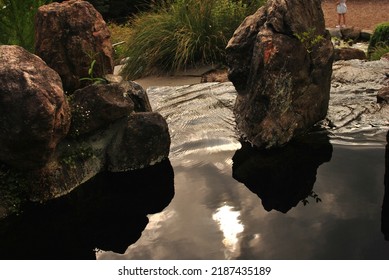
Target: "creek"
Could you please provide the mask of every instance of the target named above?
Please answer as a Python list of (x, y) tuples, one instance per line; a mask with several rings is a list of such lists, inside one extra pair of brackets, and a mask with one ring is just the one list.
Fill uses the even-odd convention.
[(384, 239), (389, 236), (389, 200), (383, 197), (389, 193), (389, 187), (384, 185), (384, 178), (389, 172), (385, 157), (386, 133), (389, 128), (385, 124), (366, 126), (357, 125), (339, 130), (323, 124), (306, 137), (293, 142), (286, 147), (270, 152), (259, 151), (240, 141), (236, 131), (232, 110), (236, 92), (231, 83), (207, 83), (189, 86), (148, 88), (148, 93), (153, 109), (161, 113), (168, 122), (172, 141), (169, 159), (146, 169), (120, 174), (101, 174), (66, 196), (41, 205), (31, 204), (19, 215), (11, 217), (0, 223), (0, 258), (5, 259), (257, 259), (389, 259), (389, 242)]

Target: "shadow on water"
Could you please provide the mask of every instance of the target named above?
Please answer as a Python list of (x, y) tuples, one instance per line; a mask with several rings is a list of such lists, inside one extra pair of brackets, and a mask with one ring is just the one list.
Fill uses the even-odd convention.
[(241, 149), (237, 151), (233, 157), (233, 177), (238, 181), (245, 184), (253, 193), (257, 194), (260, 199), (265, 210), (270, 211), (274, 209), (283, 213), (287, 213), (291, 208), (296, 206), (299, 202), (308, 203), (308, 198), (311, 197), (317, 201), (320, 200), (319, 196), (312, 190), (316, 179), (317, 168), (323, 163), (331, 160), (333, 148), (326, 133), (312, 133), (302, 138), (301, 138), (290, 143), (285, 147), (273, 150), (261, 150), (254, 148), (249, 143), (243, 143)]
[(384, 179), (385, 191), (382, 208), (381, 223), (381, 229), (384, 236), (385, 240), (389, 241), (389, 130), (386, 137), (387, 141), (385, 152), (385, 175)]
[(115, 252), (122, 253), (127, 249), (128, 245), (137, 241), (148, 222), (147, 214), (160, 212), (169, 204), (174, 195), (174, 173), (169, 159), (159, 164), (140, 170), (122, 173), (106, 173), (98, 175), (68, 195), (48, 202), (44, 204), (33, 204), (27, 205), (23, 212), (17, 216), (10, 217), (0, 222), (0, 259), (95, 259), (95, 249), (110, 250)]

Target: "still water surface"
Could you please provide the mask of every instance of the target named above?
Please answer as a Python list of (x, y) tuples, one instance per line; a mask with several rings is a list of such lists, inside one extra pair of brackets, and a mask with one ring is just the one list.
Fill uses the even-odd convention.
[(384, 239), (389, 233), (389, 201), (387, 197), (383, 208), (385, 189), (385, 141), (380, 140), (363, 144), (363, 139), (340, 144), (335, 137), (322, 130), (276, 151), (264, 153), (240, 142), (235, 130), (232, 110), (235, 94), (232, 85), (205, 84), (192, 87), (168, 87), (149, 90), (150, 100), (155, 110), (160, 112), (168, 121), (172, 139), (171, 153), (168, 160), (147, 169), (129, 173), (100, 175), (68, 196), (41, 206), (31, 205), (23, 214), (0, 223), (0, 258), (49, 259), (172, 259), (389, 259), (389, 242)]

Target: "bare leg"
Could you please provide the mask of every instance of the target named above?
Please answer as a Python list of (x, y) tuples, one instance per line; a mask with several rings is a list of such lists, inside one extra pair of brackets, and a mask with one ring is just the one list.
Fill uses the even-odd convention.
[(343, 14), (343, 24), (346, 25), (346, 14)]
[(341, 22), (341, 14), (338, 14), (338, 26), (340, 26)]

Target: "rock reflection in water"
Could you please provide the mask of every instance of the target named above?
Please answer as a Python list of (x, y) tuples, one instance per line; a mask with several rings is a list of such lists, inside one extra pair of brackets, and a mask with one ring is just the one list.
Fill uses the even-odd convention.
[(329, 137), (324, 133), (313, 133), (294, 141), (282, 148), (269, 150), (259, 150), (246, 143), (242, 144), (242, 148), (236, 152), (233, 158), (233, 176), (236, 180), (245, 184), (253, 193), (257, 194), (262, 201), (263, 206), (267, 211), (276, 210), (285, 213), (298, 204), (302, 200), (306, 203), (309, 196), (319, 199), (316, 194), (312, 191), (316, 178), (317, 169), (322, 163), (330, 161), (332, 154), (332, 146), (329, 141)]
[(385, 240), (389, 241), (389, 130), (386, 137), (387, 141), (385, 153), (385, 175), (384, 179), (385, 191), (382, 208), (381, 225), (382, 232), (384, 235)]
[(111, 250), (122, 254), (130, 244), (137, 240), (148, 223), (148, 219), (146, 215), (162, 211), (170, 202), (174, 195), (174, 174), (169, 159), (159, 164), (140, 170), (122, 173), (112, 173), (100, 174), (68, 195), (41, 205), (32, 204), (27, 206), (24, 212), (18, 216), (8, 218), (0, 222), (0, 259), (95, 259), (94, 249)]

